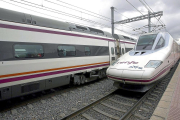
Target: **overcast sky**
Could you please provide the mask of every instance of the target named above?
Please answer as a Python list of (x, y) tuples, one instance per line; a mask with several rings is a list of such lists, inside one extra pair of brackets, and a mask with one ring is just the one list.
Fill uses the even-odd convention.
[[(110, 7), (115, 7), (115, 21), (118, 21), (138, 16), (144, 15), (148, 13), (148, 11), (145, 6), (140, 2), (147, 3), (154, 12), (163, 11), (163, 15), (160, 20), (162, 21), (161, 23), (166, 25), (167, 31), (175, 38), (180, 38), (180, 1), (178, 0), (127, 0), (129, 1), (123, 0), (0, 0), (0, 7), (21, 12), (45, 17), (62, 21), (65, 21), (74, 23), (99, 28), (111, 32), (111, 21), (110, 23), (111, 15), (111, 11)], [(148, 19), (136, 22), (130, 23), (123, 25), (114, 25), (118, 30), (115, 31), (115, 33), (130, 35), (131, 34), (137, 34), (143, 31), (147, 31), (147, 28), (144, 28), (139, 31), (133, 31), (133, 29), (142, 27), (148, 24)], [(155, 25), (161, 25), (157, 20), (159, 18), (152, 18), (151, 23)], [(121, 31), (125, 31), (125, 33), (119, 32)]]

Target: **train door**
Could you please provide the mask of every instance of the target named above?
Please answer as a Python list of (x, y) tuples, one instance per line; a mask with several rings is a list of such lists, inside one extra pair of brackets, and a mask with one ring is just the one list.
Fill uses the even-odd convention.
[(120, 44), (121, 48), (120, 46), (121, 50), (121, 54), (119, 55), (122, 55), (126, 53), (125, 44), (126, 43), (122, 43)]
[(109, 42), (109, 55), (110, 59), (109, 57), (110, 61), (110, 65), (115, 62), (116, 58), (114, 57), (116, 56), (115, 53), (115, 43), (113, 42)]
[(120, 47), (119, 40), (116, 40), (115, 45), (115, 59), (117, 60), (120, 56), (120, 49), (119, 51)]

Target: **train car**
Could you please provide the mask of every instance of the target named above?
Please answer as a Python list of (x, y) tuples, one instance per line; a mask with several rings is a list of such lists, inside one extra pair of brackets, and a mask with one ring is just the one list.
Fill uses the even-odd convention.
[(151, 86), (160, 80), (160, 78), (161, 78), (166, 75), (175, 64), (178, 60), (180, 56), (180, 47), (178, 43), (173, 39), (169, 33), (165, 32), (160, 32), (158, 33), (154, 33), (144, 34), (139, 37), (138, 41), (135, 46), (135, 48), (122, 56), (112, 65), (107, 69), (107, 74), (108, 78), (114, 81), (114, 86), (118, 87), (118, 88), (127, 90), (131, 91), (144, 92), (151, 88)]
[[(115, 48), (115, 40), (110, 33), (97, 29), (89, 27), (76, 25), (71, 23), (62, 22), (27, 14), (8, 10), (0, 8), (0, 100), (3, 100), (48, 89), (72, 83), (73, 84), (83, 84), (90, 81), (100, 78), (105, 77), (106, 71), (109, 65), (113, 63), (116, 59)], [(133, 48), (132, 45), (134, 45), (136, 41), (126, 41), (126, 44)]]

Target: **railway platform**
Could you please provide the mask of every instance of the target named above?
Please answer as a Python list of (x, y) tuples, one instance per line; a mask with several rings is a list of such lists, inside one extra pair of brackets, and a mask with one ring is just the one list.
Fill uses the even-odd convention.
[(164, 93), (155, 110), (151, 118), (149, 119), (152, 120), (180, 120), (180, 62), (171, 80)]

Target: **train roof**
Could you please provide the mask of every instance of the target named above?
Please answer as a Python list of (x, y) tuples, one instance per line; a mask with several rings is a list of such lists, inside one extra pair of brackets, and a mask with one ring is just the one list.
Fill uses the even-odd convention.
[(124, 36), (125, 35), (114, 34), (114, 38), (117, 39), (121, 40), (125, 40), (133, 42), (136, 42), (137, 40), (130, 37)]
[[(113, 38), (112, 34), (108, 32), (98, 29), (90, 27), (79, 25), (72, 23), (64, 22), (51, 19), (37, 16), (24, 13), (14, 11), (1, 8), (0, 9), (0, 20), (14, 22), (23, 24), (27, 24), (37, 26), (52, 28), (57, 29), (69, 31), (74, 31), (84, 33), (91, 34), (95, 35), (102, 36), (110, 38)], [(132, 38), (122, 35), (117, 35), (117, 34), (113, 37), (116, 39), (127, 40), (132, 42), (136, 42), (136, 40)]]

